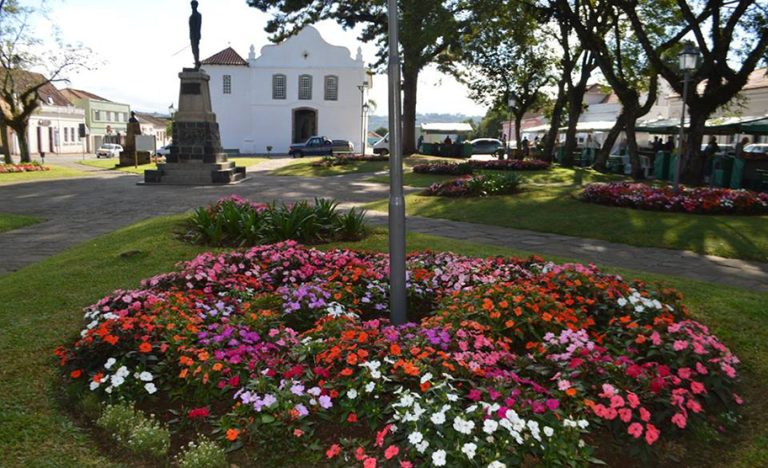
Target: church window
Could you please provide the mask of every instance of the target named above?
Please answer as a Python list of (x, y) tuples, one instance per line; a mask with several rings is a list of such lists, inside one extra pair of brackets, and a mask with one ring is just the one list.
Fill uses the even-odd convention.
[(283, 74), (274, 74), (272, 81), (272, 89), (273, 99), (286, 99), (286, 76)]
[(312, 100), (312, 75), (299, 75), (299, 100)]
[(223, 75), (223, 94), (231, 94), (232, 92), (232, 84), (231, 75)]
[(325, 94), (324, 99), (330, 101), (334, 101), (338, 100), (338, 77), (336, 76), (330, 75), (325, 77)]

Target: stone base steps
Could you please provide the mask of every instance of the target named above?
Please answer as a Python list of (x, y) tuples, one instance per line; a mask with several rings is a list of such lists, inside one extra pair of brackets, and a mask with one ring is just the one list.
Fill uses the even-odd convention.
[(209, 185), (230, 184), (240, 182), (246, 178), (245, 168), (239, 168), (232, 162), (205, 163), (198, 161), (191, 161), (187, 162), (159, 164), (157, 170), (145, 170), (144, 184), (178, 185)]

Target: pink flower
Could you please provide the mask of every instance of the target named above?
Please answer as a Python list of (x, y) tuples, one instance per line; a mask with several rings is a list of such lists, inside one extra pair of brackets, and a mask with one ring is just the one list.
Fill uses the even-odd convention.
[(617, 416), (618, 415), (617, 411), (613, 408), (607, 408), (605, 412), (605, 419), (609, 420), (610, 421), (614, 420)]
[(614, 395), (611, 399), (611, 408), (619, 408), (624, 406), (625, 402), (623, 398), (619, 395)]
[(651, 334), (650, 339), (653, 344), (653, 345), (658, 346), (661, 344), (661, 339), (659, 333), (656, 331), (655, 331)]
[(734, 399), (734, 400), (738, 405), (742, 405), (743, 404), (743, 400), (738, 394), (734, 393), (732, 395)]
[(413, 468), (413, 464), (411, 462), (407, 461), (400, 461), (400, 468)]
[(689, 399), (686, 404), (686, 407), (695, 413), (698, 413), (702, 411), (702, 407), (701, 406), (697, 401), (693, 399)]
[(477, 389), (473, 389), (468, 392), (467, 397), (469, 400), (474, 401), (479, 401), (482, 397), (481, 391)]
[(376, 468), (377, 464), (377, 460), (373, 457), (369, 457), (364, 459), (363, 464), (364, 468)]
[(688, 347), (689, 343), (687, 341), (683, 340), (675, 340), (673, 344), (673, 349), (676, 351), (680, 351), (684, 350)]
[(694, 394), (698, 394), (705, 393), (706, 391), (705, 386), (701, 383), (696, 381), (692, 381), (691, 384), (691, 389)]
[(646, 430), (645, 439), (648, 445), (652, 445), (659, 437), (659, 431), (654, 425), (650, 423), (646, 425)]
[(395, 445), (390, 445), (385, 451), (384, 455), (387, 460), (388, 460), (399, 454), (399, 448)]
[(555, 411), (559, 406), (559, 401), (555, 399), (548, 399), (547, 398), (546, 403), (547, 408), (551, 411)]
[(629, 392), (627, 395), (627, 399), (631, 408), (636, 408), (640, 403), (639, 399), (635, 393)]
[(680, 429), (684, 429), (686, 426), (687, 420), (686, 416), (681, 413), (676, 413), (672, 418), (672, 423), (679, 427)]
[(632, 416), (632, 412), (631, 409), (627, 408), (622, 408), (618, 410), (618, 411), (620, 419), (625, 423), (627, 423), (631, 420)]
[(387, 424), (381, 431), (377, 432), (375, 446), (379, 447), (383, 446), (384, 440), (384, 439), (389, 432), (391, 427), (392, 427), (392, 424)]
[(560, 391), (564, 391), (569, 389), (570, 388), (572, 384), (567, 380), (559, 380), (558, 383), (558, 388)]
[(642, 421), (646, 422), (650, 421), (651, 413), (644, 408), (642, 406), (639, 410), (640, 418)]
[(366, 457), (364, 449), (362, 447), (359, 447), (355, 450), (354, 454), (355, 458), (359, 461), (363, 461)]
[(691, 373), (691, 369), (686, 367), (687, 368), (682, 368), (678, 369), (677, 374), (681, 379), (690, 379)]
[(336, 456), (340, 453), (341, 449), (339, 445), (337, 444), (333, 444), (326, 452), (326, 456), (330, 459)]
[(630, 424), (628, 428), (628, 433), (634, 437), (635, 438), (639, 438), (642, 434), (643, 430), (643, 426), (640, 423), (636, 422), (631, 424)]
[(707, 352), (705, 348), (699, 343), (694, 341), (693, 345), (693, 349), (695, 354), (704, 355), (702, 354), (707, 354)]

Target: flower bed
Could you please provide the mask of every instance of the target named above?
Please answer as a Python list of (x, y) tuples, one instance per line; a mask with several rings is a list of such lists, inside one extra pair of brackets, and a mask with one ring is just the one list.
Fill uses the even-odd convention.
[(189, 230), (185, 238), (195, 242), (218, 246), (249, 246), (276, 242), (293, 239), (312, 244), (325, 243), (338, 240), (360, 240), (367, 234), (368, 228), (365, 219), (365, 210), (354, 208), (343, 214), (337, 211), (338, 201), (315, 198), (313, 206), (305, 201), (287, 205), (255, 203), (235, 195), (221, 199), (212, 205), (195, 210), (188, 222)]
[(530, 159), (518, 160), (514, 159), (512, 160), (492, 160), (484, 161), (470, 160), (469, 163), (474, 169), (493, 170), (529, 171), (542, 170), (550, 169), (550, 163), (542, 160)]
[(67, 384), (107, 401), (132, 400), (162, 415), (173, 409), (172, 428), (176, 439), (195, 427), (234, 447), (242, 444), (280, 454), (294, 448), (345, 464), (458, 465), (587, 465), (597, 431), (610, 431), (635, 453), (657, 445), (660, 438), (672, 438), (700, 423), (725, 421), (740, 397), (733, 393), (738, 359), (701, 324), (689, 319), (678, 293), (602, 273), (593, 267), (547, 263), (539, 259), (468, 258), (445, 253), (419, 253), (408, 256), (409, 314), (419, 321), (395, 327), (388, 322), (387, 256), (343, 250), (317, 251), (288, 242), (234, 253), (201, 255), (175, 272), (146, 279), (138, 290), (116, 291), (85, 310), (85, 327), (76, 341), (55, 351)]
[(515, 174), (508, 174), (504, 175), (494, 174), (483, 174), (485, 175), (467, 176), (440, 183), (434, 183), (421, 194), (427, 196), (460, 197), (473, 197), (508, 194), (515, 193), (522, 182), (521, 178)]
[(414, 173), (438, 175), (469, 175), (473, 173), (472, 167), (468, 162), (458, 163), (446, 163), (431, 163), (415, 165), (412, 169)]
[(374, 162), (389, 161), (389, 156), (375, 155), (372, 156), (356, 154), (342, 154), (328, 157), (324, 157), (320, 160), (314, 162), (310, 165), (318, 167), (329, 167), (347, 165), (357, 162)]
[(619, 182), (615, 183), (595, 183), (587, 185), (578, 197), (582, 200), (593, 203), (658, 211), (667, 211), (708, 214), (768, 214), (768, 193), (755, 192), (741, 189), (713, 188), (706, 187), (692, 188), (681, 186), (680, 192), (676, 194), (671, 186), (657, 187), (640, 183)]
[(35, 163), (13, 164), (0, 164), (0, 174), (7, 173), (37, 172), (42, 171), (47, 171), (51, 169), (36, 162)]

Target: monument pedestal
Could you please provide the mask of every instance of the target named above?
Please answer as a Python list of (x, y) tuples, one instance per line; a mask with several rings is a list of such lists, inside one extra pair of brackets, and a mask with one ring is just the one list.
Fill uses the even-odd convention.
[(245, 178), (245, 168), (237, 168), (234, 163), (227, 161), (227, 157), (221, 148), (219, 127), (211, 107), (209, 84), (210, 77), (203, 71), (185, 68), (179, 75), (181, 81), (179, 101), (179, 109), (174, 116), (173, 131), (173, 142), (165, 164), (158, 164), (158, 170), (145, 170), (145, 184), (201, 185), (237, 183)]

